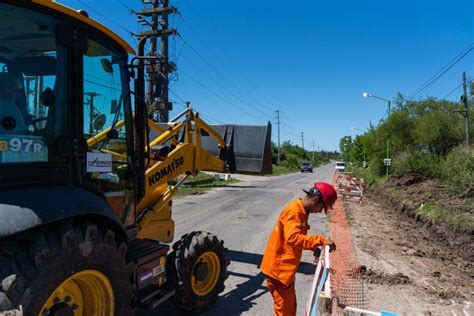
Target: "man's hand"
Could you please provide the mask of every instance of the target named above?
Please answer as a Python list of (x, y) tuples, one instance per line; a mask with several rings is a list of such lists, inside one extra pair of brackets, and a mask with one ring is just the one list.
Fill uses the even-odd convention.
[(326, 245), (329, 246), (329, 251), (331, 252), (336, 251), (336, 243), (335, 245), (334, 241), (328, 239), (328, 243), (327, 241)]
[(313, 255), (315, 258), (319, 258), (320, 254), (321, 256), (322, 249), (320, 247), (316, 247), (313, 253)]
[(320, 247), (316, 247), (313, 253), (314, 258), (313, 261), (316, 265), (319, 262), (319, 258), (321, 254), (322, 250)]

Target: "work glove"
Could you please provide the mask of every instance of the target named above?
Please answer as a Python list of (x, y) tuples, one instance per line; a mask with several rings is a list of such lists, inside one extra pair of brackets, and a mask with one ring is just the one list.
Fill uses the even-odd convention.
[(329, 251), (331, 252), (336, 251), (336, 243), (335, 245), (334, 241), (328, 239), (327, 243), (326, 244), (328, 247), (329, 245)]
[(313, 253), (313, 257), (314, 255), (315, 259), (318, 259), (320, 257), (322, 250), (322, 248), (318, 247), (316, 247)]
[(316, 264), (318, 264), (321, 253), (322, 252), (322, 248), (320, 247), (316, 247), (314, 251), (313, 252), (313, 257), (314, 255), (313, 262)]

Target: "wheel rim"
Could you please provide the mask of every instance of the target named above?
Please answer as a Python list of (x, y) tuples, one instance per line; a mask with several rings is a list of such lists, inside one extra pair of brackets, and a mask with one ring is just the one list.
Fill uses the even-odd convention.
[(93, 270), (84, 270), (73, 275), (59, 285), (53, 292), (42, 307), (40, 315), (57, 315), (67, 313), (70, 315), (103, 315), (112, 316), (114, 312), (114, 299), (113, 290), (109, 280), (103, 273)]
[[(191, 283), (194, 293), (199, 296), (203, 296), (207, 295), (213, 291), (219, 279), (221, 268), (220, 261), (218, 256), (215, 252), (209, 251), (202, 254), (194, 264)], [(203, 278), (197, 278), (196, 274), (198, 267), (203, 264), (207, 265), (207, 269), (206, 274)]]

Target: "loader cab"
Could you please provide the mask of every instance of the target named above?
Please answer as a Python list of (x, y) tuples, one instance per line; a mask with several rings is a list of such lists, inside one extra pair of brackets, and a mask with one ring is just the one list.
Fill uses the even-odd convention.
[(106, 199), (109, 204), (124, 222), (135, 202), (131, 190), (133, 179), (132, 167), (134, 150), (132, 109), (129, 90), (128, 53), (133, 53), (133, 49), (117, 36), (86, 16), (52, 1), (0, 1), (0, 186), (11, 189), (15, 187), (72, 186), (84, 189)]

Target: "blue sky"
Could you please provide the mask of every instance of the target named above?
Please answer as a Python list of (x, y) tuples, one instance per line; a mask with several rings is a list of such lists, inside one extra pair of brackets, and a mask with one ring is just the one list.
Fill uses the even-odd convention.
[[(350, 127), (366, 129), (370, 121), (376, 125), (387, 111), (387, 104), (380, 100), (363, 98), (362, 93), (366, 91), (385, 98), (392, 98), (399, 91), (408, 97), (431, 77), (474, 41), (474, 0), (415, 0), (361, 0), (357, 1), (341, 0), (272, 0), (178, 0), (170, 2), (178, 7), (182, 17), (176, 16), (170, 20), (183, 38), (173, 38), (170, 53), (178, 68), (178, 80), (171, 83), (171, 99), (177, 102), (174, 113), (181, 111), (183, 101), (188, 101), (212, 123), (261, 124), (269, 120), (273, 125), (273, 139), (276, 140), (275, 110), (281, 110), (281, 138), (301, 146), (301, 131), (304, 135), (305, 148), (311, 150), (314, 141), (316, 149), (337, 150), (340, 137), (356, 134)], [(126, 7), (139, 10), (142, 6), (139, 0), (104, 1), (82, 0), (65, 0), (60, 2), (72, 7), (86, 9), (92, 17), (114, 30), (134, 46), (135, 42), (125, 30), (138, 31), (138, 24)], [(453, 88), (459, 85), (462, 71), (466, 71), (468, 77), (474, 78), (474, 49), (430, 87), (422, 96), (434, 96), (438, 98), (458, 99), (462, 90)]]

